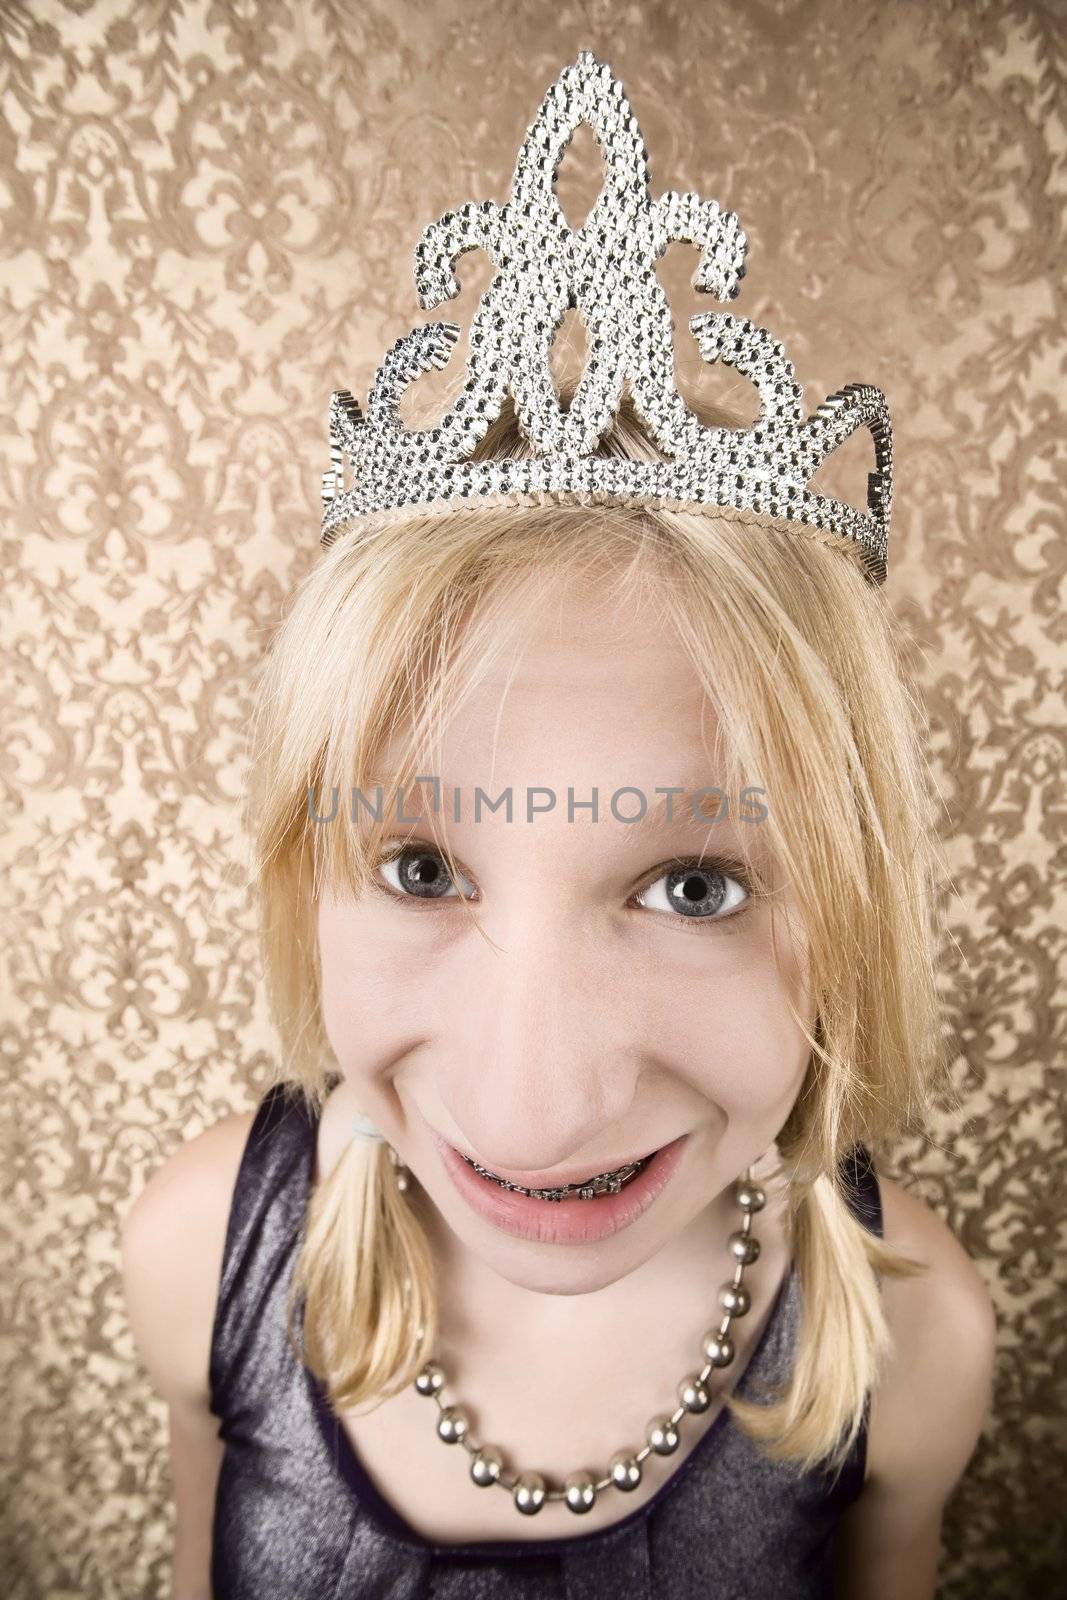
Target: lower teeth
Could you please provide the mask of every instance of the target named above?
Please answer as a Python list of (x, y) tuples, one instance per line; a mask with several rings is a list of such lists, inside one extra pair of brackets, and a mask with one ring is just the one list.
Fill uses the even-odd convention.
[(582, 1184), (564, 1186), (552, 1189), (536, 1189), (526, 1188), (496, 1175), (463, 1155), (462, 1159), (485, 1179), (505, 1189), (536, 1198), (557, 1202), (567, 1199), (593, 1199), (604, 1194), (617, 1194), (623, 1186), (645, 1167), (652, 1158), (648, 1156), (607, 1173), (599, 1174)]

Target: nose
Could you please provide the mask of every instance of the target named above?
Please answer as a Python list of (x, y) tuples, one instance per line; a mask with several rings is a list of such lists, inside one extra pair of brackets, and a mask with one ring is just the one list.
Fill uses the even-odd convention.
[(639, 1136), (630, 1116), (642, 1064), (632, 988), (609, 943), (580, 919), (528, 898), (523, 910), (506, 918), (506, 926), (482, 923), (489, 940), (472, 931), (463, 951), (466, 1001), (458, 1050), (442, 1091), (457, 1128), (486, 1167), (540, 1172), (568, 1165), (587, 1154), (615, 1153)]

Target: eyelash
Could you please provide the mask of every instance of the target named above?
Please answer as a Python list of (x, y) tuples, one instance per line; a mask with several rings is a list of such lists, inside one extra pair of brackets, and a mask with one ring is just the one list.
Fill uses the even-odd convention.
[[(636, 890), (631, 898), (645, 894), (666, 875), (691, 869), (718, 873), (736, 883), (745, 891), (746, 899), (742, 905), (722, 915), (705, 918), (688, 918), (657, 910), (652, 912), (682, 926), (686, 932), (701, 933), (708, 929), (735, 931), (730, 925), (740, 920), (755, 901), (762, 897), (762, 891), (752, 878), (745, 864), (735, 858), (723, 856), (673, 857), (652, 869), (652, 875)], [(441, 863), (447, 872), (449, 865), (437, 848), (416, 838), (383, 853), (375, 863), (374, 871), (408, 853), (416, 852), (430, 856)], [(438, 901), (400, 893), (373, 876), (370, 883), (373, 890), (392, 900), (412, 907), (448, 903), (457, 897), (450, 896)], [(635, 907), (639, 910), (649, 910), (645, 907)]]

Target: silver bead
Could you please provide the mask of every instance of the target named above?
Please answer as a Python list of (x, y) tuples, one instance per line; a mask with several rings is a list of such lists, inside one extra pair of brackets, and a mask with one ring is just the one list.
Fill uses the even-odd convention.
[(596, 1499), (596, 1480), (587, 1471), (577, 1471), (568, 1476), (565, 1482), (565, 1501), (569, 1509), (576, 1514), (583, 1514), (592, 1508)]
[(747, 1265), (754, 1263), (759, 1258), (760, 1248), (758, 1239), (751, 1235), (738, 1231), (730, 1235), (728, 1243), (730, 1254), (741, 1263)]
[(444, 1371), (441, 1365), (435, 1361), (430, 1361), (424, 1365), (414, 1380), (417, 1391), (422, 1395), (430, 1397), (437, 1394), (443, 1387), (446, 1381)]
[(700, 1380), (698, 1375), (694, 1374), (682, 1380), (677, 1389), (680, 1404), (690, 1413), (699, 1414), (707, 1410), (711, 1402), (710, 1394), (706, 1387)]
[(466, 1436), (469, 1426), (469, 1420), (463, 1409), (457, 1406), (449, 1406), (442, 1409), (437, 1424), (437, 1434), (445, 1443), (452, 1444), (457, 1443)]
[(727, 1336), (720, 1335), (717, 1329), (705, 1336), (703, 1343), (703, 1351), (706, 1359), (713, 1367), (724, 1367), (730, 1364), (734, 1358), (735, 1351), (732, 1340)]
[(732, 1283), (726, 1283), (719, 1290), (719, 1304), (734, 1317), (739, 1317), (746, 1314), (750, 1308), (751, 1302), (749, 1291), (743, 1287)]
[(409, 1176), (406, 1167), (401, 1166), (396, 1168), (395, 1173), (395, 1182), (397, 1190), (402, 1193), (409, 1189)]
[(524, 1472), (517, 1478), (513, 1490), (513, 1499), (518, 1510), (526, 1515), (532, 1515), (540, 1510), (545, 1501), (546, 1493), (545, 1482), (541, 1475), (535, 1472)]
[(616, 1488), (625, 1492), (633, 1491), (642, 1481), (642, 1464), (631, 1454), (623, 1451), (615, 1454), (612, 1458), (609, 1469), (610, 1479)]
[(492, 1446), (482, 1446), (471, 1456), (470, 1475), (475, 1484), (482, 1487), (489, 1487), (498, 1480), (501, 1474), (503, 1464), (500, 1452)]
[(647, 1442), (657, 1454), (666, 1455), (673, 1453), (678, 1447), (680, 1440), (678, 1429), (667, 1414), (659, 1414), (650, 1420), (646, 1433)]
[(736, 1201), (743, 1211), (756, 1212), (764, 1207), (766, 1199), (765, 1191), (758, 1185), (748, 1182), (740, 1182), (737, 1186), (735, 1192)]

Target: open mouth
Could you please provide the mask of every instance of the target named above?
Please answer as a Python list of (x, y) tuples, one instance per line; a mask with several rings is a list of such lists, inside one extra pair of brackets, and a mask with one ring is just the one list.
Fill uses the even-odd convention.
[(496, 1174), (459, 1152), (463, 1161), (484, 1179), (506, 1190), (536, 1198), (556, 1202), (573, 1199), (590, 1200), (606, 1194), (618, 1194), (624, 1186), (644, 1170), (656, 1152), (652, 1152), (639, 1160), (607, 1172), (597, 1174), (579, 1183), (565, 1185), (557, 1188), (526, 1188)]
[[(518, 1177), (537, 1178), (537, 1170), (516, 1169), (512, 1177), (492, 1171), (445, 1140), (431, 1127), (428, 1133), (439, 1150), (446, 1173), (466, 1204), (487, 1223), (504, 1233), (542, 1245), (586, 1246), (600, 1243), (634, 1224), (652, 1207), (681, 1164), (690, 1136), (685, 1133), (638, 1159), (579, 1181), (571, 1181), (550, 1187), (520, 1184)], [(586, 1204), (561, 1203), (585, 1200)]]

